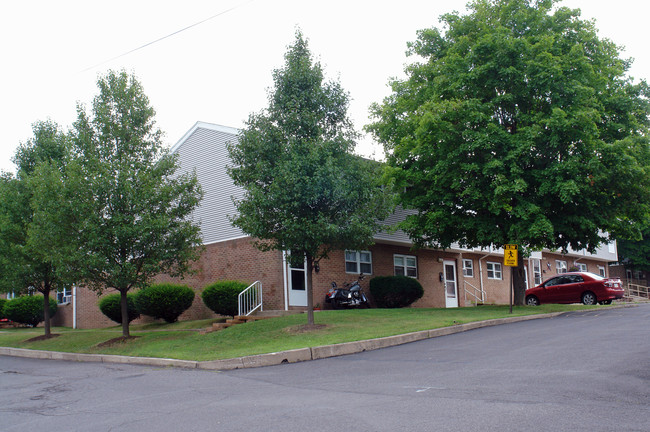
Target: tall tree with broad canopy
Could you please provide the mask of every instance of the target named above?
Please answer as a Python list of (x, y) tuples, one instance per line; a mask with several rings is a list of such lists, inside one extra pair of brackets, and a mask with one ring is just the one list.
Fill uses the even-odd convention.
[(228, 172), (236, 185), (243, 187), (245, 193), (242, 199), (235, 201), (239, 215), (233, 217), (232, 222), (246, 233), (257, 239), (255, 244), (259, 249), (290, 251), (290, 260), (295, 267), (306, 264), (308, 324), (314, 324), (313, 305), (312, 273), (316, 264), (334, 249), (362, 249), (368, 246), (379, 227), (378, 221), (386, 216), (386, 205), (378, 181), (378, 165), (353, 155), (356, 134), (347, 115), (349, 96), (337, 82), (325, 82), (321, 65), (313, 60), (306, 41), (300, 31), (296, 31), (295, 43), (286, 52), (284, 66), (273, 73), (275, 88), (269, 94), (269, 108), (250, 116), (236, 143), (228, 148), (233, 165)]
[(72, 281), (68, 280), (58, 271), (56, 265), (38, 245), (34, 230), (34, 221), (40, 217), (33, 205), (35, 199), (33, 185), (41, 165), (46, 165), (51, 169), (58, 172), (63, 171), (69, 147), (68, 139), (56, 123), (48, 120), (33, 123), (33, 137), (26, 142), (19, 145), (13, 160), (17, 167), (16, 175), (4, 173), (0, 179), (0, 252), (0, 291), (7, 292), (24, 293), (31, 288), (43, 294), (44, 308), (44, 336), (51, 337), (50, 305), (49, 301), (50, 293), (70, 286)]
[(637, 270), (650, 271), (650, 228), (646, 227), (646, 229), (642, 231), (642, 236), (640, 240), (630, 240), (624, 239), (617, 242), (619, 263), (622, 263), (625, 267)]
[[(88, 287), (99, 292), (110, 288), (120, 292), (122, 317), (128, 316), (127, 292), (132, 289), (147, 286), (155, 275), (162, 273), (180, 277), (190, 270), (190, 263), (200, 255), (200, 228), (190, 217), (202, 197), (202, 191), (194, 173), (177, 175), (178, 159), (162, 148), (162, 133), (155, 125), (154, 112), (137, 78), (124, 72), (111, 71), (98, 79), (99, 94), (94, 98), (90, 115), (80, 105), (72, 139), (73, 155), (63, 175), (50, 171), (42, 175), (37, 192), (37, 207), (44, 216), (39, 222), (41, 246), (46, 250), (64, 237), (71, 246), (63, 255), (57, 250), (49, 250), (55, 259), (62, 263)], [(129, 337), (129, 321), (122, 319), (122, 337)]]
[[(500, 246), (511, 243), (527, 249), (585, 249), (592, 251), (611, 238), (637, 238), (649, 210), (648, 87), (645, 81), (636, 83), (626, 75), (631, 62), (620, 58), (619, 48), (612, 42), (598, 37), (594, 22), (580, 19), (580, 11), (556, 6), (556, 0), (477, 0), (468, 4), (469, 13), (463, 16), (456, 12), (441, 16), (444, 31), (434, 28), (419, 31), (417, 40), (409, 45), (409, 53), (420, 59), (406, 67), (407, 79), (392, 81), (393, 94), (371, 109), (375, 122), (367, 127), (386, 148), (389, 175), (402, 190), (399, 201), (404, 207), (416, 210), (401, 226), (419, 247), (449, 247), (454, 241), (465, 247)], [(519, 267), (513, 272), (515, 284), (515, 304), (524, 304), (523, 260), (519, 259)]]

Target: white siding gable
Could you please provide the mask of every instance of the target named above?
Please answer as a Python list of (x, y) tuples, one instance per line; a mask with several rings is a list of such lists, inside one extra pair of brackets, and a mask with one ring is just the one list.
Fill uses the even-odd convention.
[(231, 197), (239, 198), (243, 197), (243, 190), (234, 185), (226, 170), (230, 162), (226, 147), (227, 143), (236, 143), (238, 130), (236, 129), (207, 123), (197, 122), (170, 151), (179, 155), (180, 172), (190, 172), (195, 170), (198, 180), (202, 187), (204, 194), (203, 200), (193, 215), (194, 220), (198, 222), (201, 227), (203, 243), (208, 244), (243, 237), (244, 233), (230, 223), (229, 218), (237, 213)]

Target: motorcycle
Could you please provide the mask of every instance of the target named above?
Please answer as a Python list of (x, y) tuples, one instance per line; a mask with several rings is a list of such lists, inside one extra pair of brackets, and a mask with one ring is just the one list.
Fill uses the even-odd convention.
[(334, 309), (339, 309), (343, 307), (369, 307), (368, 299), (367, 298), (361, 287), (360, 282), (365, 277), (362, 273), (357, 280), (351, 283), (345, 283), (343, 288), (338, 288), (336, 282), (332, 282), (332, 286), (327, 293), (324, 301), (331, 304)]

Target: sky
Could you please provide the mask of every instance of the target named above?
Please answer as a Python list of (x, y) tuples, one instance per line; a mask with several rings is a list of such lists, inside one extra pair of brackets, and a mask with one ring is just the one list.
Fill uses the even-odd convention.
[[(171, 148), (198, 120), (240, 129), (249, 115), (266, 107), (268, 91), (273, 85), (272, 70), (282, 67), (287, 46), (293, 43), (297, 26), (309, 40), (311, 51), (323, 66), (328, 79), (338, 80), (351, 97), (349, 114), (357, 130), (369, 123), (369, 106), (391, 94), (388, 83), (391, 77), (402, 78), (404, 66), (409, 60), (405, 55), (407, 42), (415, 40), (417, 30), (440, 26), (439, 15), (453, 11), (465, 12), (467, 0), (399, 0), (330, 0), (323, 2), (304, 0), (117, 0), (109, 1), (77, 0), (23, 0), (0, 2), (0, 53), (3, 61), (0, 70), (0, 170), (15, 171), (11, 160), (18, 145), (32, 137), (32, 123), (49, 118), (68, 130), (76, 118), (77, 103), (89, 107), (97, 92), (96, 79), (110, 70), (125, 70), (136, 75), (156, 112), (157, 125), (165, 134), (164, 143)], [(635, 59), (629, 75), (650, 81), (650, 55), (646, 27), (650, 3), (642, 0), (565, 0), (559, 5), (582, 9), (582, 18), (595, 19), (599, 35), (623, 46), (622, 57)], [(358, 142), (357, 153), (381, 159), (382, 149), (367, 134)]]

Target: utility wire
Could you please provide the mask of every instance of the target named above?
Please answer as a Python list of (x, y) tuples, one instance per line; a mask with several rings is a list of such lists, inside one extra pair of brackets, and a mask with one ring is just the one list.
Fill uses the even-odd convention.
[(145, 44), (131, 50), (99, 63), (82, 70), (80, 73), (88, 71), (97, 67), (103, 65), (112, 61), (130, 54), (134, 52), (145, 48), (156, 43), (199, 25), (230, 12), (246, 4), (250, 3), (255, 0), (250, 0), (248, 1), (234, 6), (228, 9), (211, 16), (167, 35)]

